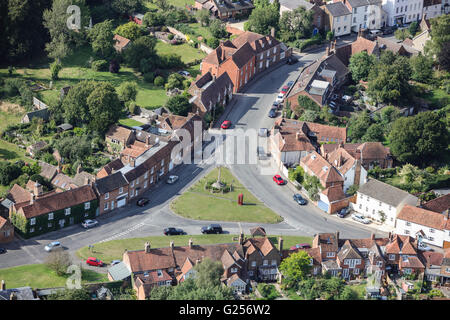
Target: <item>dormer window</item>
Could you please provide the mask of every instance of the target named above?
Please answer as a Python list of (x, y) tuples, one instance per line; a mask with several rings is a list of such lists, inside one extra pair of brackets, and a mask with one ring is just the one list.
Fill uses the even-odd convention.
[(162, 270), (158, 269), (157, 272), (158, 277), (162, 277), (163, 275)]

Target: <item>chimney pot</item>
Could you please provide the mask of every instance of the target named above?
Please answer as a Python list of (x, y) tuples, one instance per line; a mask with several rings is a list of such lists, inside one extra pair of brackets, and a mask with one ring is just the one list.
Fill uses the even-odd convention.
[(6, 285), (4, 280), (2, 280), (1, 283), (1, 289), (2, 291), (6, 290)]
[(278, 239), (278, 249), (280, 253), (281, 253), (281, 252), (283, 249), (283, 239), (284, 238), (280, 237)]
[(243, 245), (244, 241), (244, 234), (245, 233), (241, 232), (239, 238), (239, 244), (242, 245)]
[(173, 250), (174, 246), (174, 242), (172, 241), (170, 241), (170, 246)]
[(189, 248), (192, 248), (193, 246), (193, 241), (191, 237), (189, 240)]
[(145, 249), (146, 253), (150, 253), (151, 246), (149, 242), (146, 242), (145, 245)]

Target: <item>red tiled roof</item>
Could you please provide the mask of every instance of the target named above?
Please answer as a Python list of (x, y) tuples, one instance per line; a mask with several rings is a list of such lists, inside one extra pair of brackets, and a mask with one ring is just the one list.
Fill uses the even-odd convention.
[(121, 142), (126, 142), (132, 134), (132, 130), (125, 128), (121, 126), (114, 125), (109, 128), (109, 129), (105, 136), (106, 137), (113, 139), (118, 140)]
[(7, 198), (14, 202), (15, 204), (30, 201), (32, 195), (30, 192), (16, 184), (14, 184), (14, 185), (9, 192), (7, 196)]
[(10, 227), (12, 226), (10, 222), (6, 219), (1, 216), (0, 217), (0, 231), (3, 227), (7, 226)]
[(323, 190), (322, 193), (323, 194), (328, 197), (329, 202), (332, 202), (344, 199), (346, 196), (343, 191), (343, 189), (341, 185), (333, 185)]
[(409, 256), (407, 260), (400, 259), (399, 265), (400, 263), (400, 268), (425, 268), (425, 267), (418, 257), (414, 256)]
[(450, 193), (437, 198), (436, 198), (425, 203), (422, 206), (424, 209), (440, 213), (443, 213), (450, 208)]
[(414, 241), (413, 237), (401, 235), (395, 234), (393, 237), (392, 241), (385, 246), (385, 252), (388, 254), (406, 254), (417, 255), (416, 245), (413, 243)]
[(116, 40), (114, 46), (121, 49), (128, 45), (130, 42), (130, 40), (126, 38), (119, 35), (114, 35), (114, 40)]
[(438, 213), (420, 208), (409, 205), (405, 205), (402, 209), (397, 216), (397, 220), (398, 219), (410, 222), (440, 230), (444, 229), (447, 222), (446, 216), (444, 214)]
[(320, 155), (315, 151), (314, 151), (309, 154), (300, 160), (301, 165), (306, 167), (319, 179), (323, 186), (329, 183), (339, 183), (344, 181), (344, 179), (339, 173), (336, 168), (331, 165)]
[(426, 263), (426, 266), (427, 268), (433, 265), (437, 266), (441, 266), (442, 265), (442, 261), (444, 257), (443, 253), (435, 252), (427, 251), (429, 252), (422, 252), (422, 255)]

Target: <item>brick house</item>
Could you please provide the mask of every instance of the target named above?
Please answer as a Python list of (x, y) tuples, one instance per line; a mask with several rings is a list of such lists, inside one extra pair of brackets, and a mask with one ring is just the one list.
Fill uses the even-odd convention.
[[(247, 274), (250, 279), (256, 279), (266, 281), (270, 280), (274, 281), (277, 277), (278, 269), (281, 260), (279, 252), (267, 237), (255, 239), (255, 238), (248, 239), (244, 244), (245, 254), (245, 258), (247, 262)], [(282, 249), (282, 240), (280, 237), (278, 246)]]
[(129, 20), (135, 22), (137, 24), (142, 25), (142, 20), (143, 22), (144, 15), (140, 13), (133, 13), (129, 16)]
[(275, 39), (274, 34), (265, 36), (248, 31), (241, 34), (231, 41), (229, 40), (223, 42), (213, 51), (204, 58), (201, 64), (201, 71), (204, 76), (208, 71), (212, 75), (218, 77), (226, 72), (233, 83), (233, 92), (238, 92), (257, 74), (291, 55), (291, 52), (284, 44)]
[(117, 171), (124, 167), (124, 165), (120, 159), (118, 158), (105, 165), (101, 170), (99, 170), (96, 176), (98, 178), (102, 178), (111, 174), (112, 174)]
[(417, 240), (409, 236), (399, 235), (395, 234), (390, 236), (389, 243), (385, 247), (385, 254), (387, 261), (387, 268), (393, 272), (399, 272), (402, 276), (403, 274), (420, 273), (425, 271), (425, 265), (421, 261), (418, 256), (417, 245)]
[(216, 17), (222, 20), (226, 20), (231, 18), (235, 18), (238, 16), (245, 16), (249, 15), (254, 7), (253, 3), (250, 1), (243, 1), (221, 0), (195, 0), (194, 7), (198, 10), (206, 10), (210, 12), (212, 16)]
[(345, 66), (348, 66), (350, 57), (358, 53), (365, 52), (369, 55), (374, 55), (379, 56), (380, 50), (378, 43), (365, 38), (359, 34), (357, 38), (354, 42), (342, 45), (338, 47), (335, 47), (335, 52), (338, 58), (343, 62)]
[(353, 276), (359, 276), (365, 268), (364, 261), (362, 256), (348, 239), (340, 249), (337, 255), (337, 262), (342, 270), (342, 276), (345, 280)]
[(0, 216), (0, 243), (4, 243), (11, 242), (14, 238), (14, 226), (6, 219)]
[(13, 204), (10, 213), (10, 220), (20, 235), (26, 238), (52, 231), (81, 222), (86, 219), (95, 217), (97, 213), (98, 203), (97, 197), (91, 185), (88, 185), (66, 191), (60, 192), (51, 192), (38, 195), (31, 193), (31, 200)]
[(97, 192), (99, 201), (98, 203), (99, 207), (99, 213), (102, 214), (118, 208), (122, 207), (126, 205), (128, 201), (128, 181), (124, 177), (121, 172), (117, 172), (102, 178), (95, 180), (94, 187)]
[(213, 113), (217, 105), (222, 105), (224, 108), (232, 98), (233, 92), (233, 84), (227, 73), (224, 73), (217, 78), (208, 72), (203, 75), (198, 77), (196, 81), (192, 83), (188, 91), (192, 96), (190, 102), (193, 106), (192, 112), (199, 115), (203, 118), (206, 113)]
[(319, 248), (320, 254), (320, 259), (322, 262), (328, 260), (336, 260), (336, 256), (338, 251), (339, 237), (339, 232), (334, 233), (320, 233), (315, 236), (312, 243), (312, 248)]
[(448, 248), (444, 250), (444, 256), (442, 262), (440, 274), (443, 276), (442, 281), (447, 287), (450, 286), (450, 249)]
[(300, 160), (300, 165), (304, 170), (305, 174), (316, 176), (319, 180), (322, 185), (325, 189), (337, 185), (343, 188), (344, 179), (337, 169), (325, 160), (321, 155), (314, 151), (306, 156)]
[(427, 252), (421, 252), (422, 261), (424, 261), (425, 267), (425, 276), (426, 280), (431, 281), (436, 281), (440, 283), (445, 283), (445, 276), (441, 272), (444, 257), (444, 253), (436, 252), (429, 251)]
[(134, 142), (134, 135), (133, 131), (124, 127), (116, 125), (112, 125), (109, 129), (105, 135), (105, 141), (107, 145), (109, 152), (114, 153), (118, 153), (122, 151), (128, 145)]

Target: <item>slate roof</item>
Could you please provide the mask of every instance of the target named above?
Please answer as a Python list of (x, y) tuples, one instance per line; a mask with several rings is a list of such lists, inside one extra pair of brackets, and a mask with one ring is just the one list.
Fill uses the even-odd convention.
[(248, 0), (239, 0), (235, 2), (233, 1), (227, 0), (223, 0), (223, 4), (219, 4), (221, 3), (217, 0), (214, 0), (215, 6), (219, 12), (224, 13), (242, 10), (245, 10), (254, 8), (254, 6), (252, 2)]
[(55, 187), (60, 188), (66, 190), (72, 189), (77, 187), (72, 178), (62, 173), (58, 173), (52, 180), (51, 182)]
[(87, 172), (83, 171), (78, 173), (77, 173), (72, 180), (75, 185), (79, 187), (85, 185), (89, 184), (95, 180), (95, 176), (92, 175)]
[[(303, 7), (307, 10), (310, 10), (316, 5), (312, 3), (304, 0), (281, 0), (280, 2), (280, 6), (281, 5), (292, 10), (294, 10), (301, 6)], [(273, 1), (274, 0), (270, 1), (273, 2)]]
[(126, 142), (133, 133), (131, 130), (121, 126), (114, 125), (109, 128), (109, 129), (105, 136), (109, 138), (118, 140), (122, 142)]
[(344, 16), (342, 15), (347, 15), (351, 14), (351, 11), (347, 8), (349, 7), (345, 6), (342, 2), (336, 2), (334, 3), (330, 3), (326, 5), (326, 8), (333, 17)]
[(411, 195), (407, 192), (375, 179), (369, 179), (368, 181), (359, 187), (358, 192), (362, 194), (367, 195), (373, 198), (393, 206), (396, 207), (401, 203), (408, 197), (418, 198)]
[(17, 300), (39, 300), (39, 298), (36, 298), (33, 291), (31, 287), (20, 287), (18, 288), (8, 289), (4, 290), (0, 290), (0, 300), (10, 300), (11, 296), (11, 294), (14, 294)]
[(111, 276), (113, 280), (114, 281), (123, 280), (130, 276), (132, 274), (131, 273), (127, 266), (124, 262), (121, 262), (113, 266), (108, 269), (108, 272)]
[(44, 120), (44, 121), (48, 121), (49, 117), (50, 117), (50, 113), (48, 109), (49, 108), (44, 108), (42, 109), (41, 109), (33, 111), (26, 113), (25, 117), (26, 116), (27, 116), (29, 121), (31, 122), (33, 118), (40, 118)]
[(191, 85), (190, 92), (194, 97), (194, 103), (198, 105), (197, 101), (199, 102), (204, 112), (210, 111), (210, 102), (214, 107), (218, 100), (219, 93), (222, 101), (223, 97), (223, 93), (231, 87), (231, 92), (234, 86), (227, 72), (224, 73), (218, 77), (214, 80), (210, 72), (206, 72), (203, 76), (200, 77)]
[[(112, 161), (103, 167), (103, 169), (108, 175), (114, 172), (115, 171), (117, 171), (124, 167), (124, 165), (120, 159), (119, 158)], [(100, 169), (99, 173), (101, 171)]]
[(128, 185), (128, 183), (120, 171), (110, 175), (103, 178), (97, 179), (95, 182), (95, 187), (99, 193), (100, 194), (105, 194), (112, 191)]

